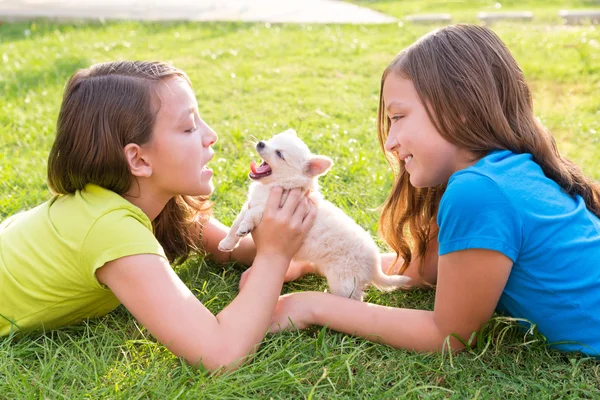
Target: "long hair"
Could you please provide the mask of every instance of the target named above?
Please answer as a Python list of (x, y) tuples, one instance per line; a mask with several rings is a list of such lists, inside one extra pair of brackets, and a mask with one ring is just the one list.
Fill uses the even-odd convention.
[[(48, 185), (53, 192), (59, 194), (69, 194), (84, 188), (86, 184), (95, 184), (121, 195), (127, 192), (136, 179), (130, 172), (123, 148), (130, 143), (142, 145), (151, 139), (159, 102), (156, 87), (163, 79), (179, 76), (191, 84), (184, 72), (162, 62), (121, 61), (97, 64), (76, 72), (67, 83), (57, 123), (57, 135), (49, 154), (48, 167)], [(154, 232), (170, 261), (183, 262), (192, 250), (200, 249), (200, 231), (197, 224), (207, 216), (210, 205), (204, 197), (174, 196), (153, 222)]]
[[(430, 33), (399, 53), (382, 73), (378, 113), (378, 136), (383, 151), (390, 127), (390, 120), (386, 115), (383, 94), (384, 81), (390, 73), (411, 80), (432, 124), (444, 139), (460, 148), (469, 150), (478, 160), (492, 150), (506, 149), (516, 153), (530, 153), (547, 177), (558, 183), (565, 192), (572, 196), (580, 195), (591, 212), (600, 217), (600, 185), (586, 178), (579, 167), (560, 155), (553, 137), (534, 116), (531, 94), (522, 71), (506, 46), (492, 30), (478, 25), (459, 24), (445, 27)], [(427, 188), (416, 188), (411, 185), (403, 162), (391, 153), (385, 155), (395, 174), (394, 185), (382, 209), (379, 228), (381, 236), (404, 262), (400, 272), (406, 270), (414, 252), (421, 257), (419, 272), (423, 274), (424, 258), (430, 241), (437, 237), (436, 215), (446, 184)]]

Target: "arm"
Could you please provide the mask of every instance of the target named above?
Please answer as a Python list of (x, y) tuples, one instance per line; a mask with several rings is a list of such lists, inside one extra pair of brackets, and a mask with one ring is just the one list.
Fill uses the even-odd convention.
[(153, 336), (176, 355), (182, 357), (191, 364), (201, 363), (208, 369), (213, 370), (225, 366), (237, 367), (245, 356), (254, 352), (266, 332), (283, 283), (283, 279), (291, 257), (300, 246), (316, 215), (315, 207), (310, 207), (305, 199), (300, 201), (300, 190), (292, 191), (283, 207), (279, 208), (281, 189), (272, 191), (262, 223), (256, 229), (257, 255), (253, 264), (255, 273), (249, 277), (245, 287), (233, 301), (215, 317), (191, 292), (162, 257), (147, 254), (125, 257), (109, 262), (97, 271), (98, 280), (109, 287), (135, 318), (143, 324)]
[(202, 227), (202, 244), (205, 251), (211, 254), (216, 261), (223, 263), (230, 261), (236, 261), (245, 265), (251, 265), (256, 255), (256, 247), (251, 236), (246, 236), (241, 239), (238, 247), (231, 252), (221, 252), (218, 248), (219, 242), (227, 235), (229, 228), (217, 220), (211, 217)]
[[(394, 347), (422, 351), (437, 351), (443, 348), (446, 338), (453, 333), (466, 340), (486, 322), (492, 315), (508, 278), (513, 262), (501, 253), (489, 250), (471, 249), (447, 254), (439, 257), (438, 280), (434, 311), (408, 309), (387, 307), (360, 302), (323, 293), (308, 292), (296, 293), (281, 297), (272, 324), (272, 332), (289, 326), (289, 317), (299, 329), (313, 324), (327, 326), (334, 330), (385, 343)], [(456, 350), (464, 347), (456, 338), (450, 338), (451, 349)]]

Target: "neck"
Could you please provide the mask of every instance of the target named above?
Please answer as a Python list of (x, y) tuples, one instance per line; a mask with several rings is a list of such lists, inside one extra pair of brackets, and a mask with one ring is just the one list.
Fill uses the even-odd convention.
[(312, 179), (290, 179), (270, 182), (270, 183), (264, 186), (271, 188), (277, 186), (281, 187), (285, 189), (291, 189), (300, 187), (305, 190), (309, 190), (312, 192), (319, 192), (319, 187), (317, 177)]
[(132, 187), (125, 193), (121, 196), (142, 210), (152, 222), (158, 216), (172, 197), (164, 194), (155, 193), (140, 180), (138, 183), (132, 185)]

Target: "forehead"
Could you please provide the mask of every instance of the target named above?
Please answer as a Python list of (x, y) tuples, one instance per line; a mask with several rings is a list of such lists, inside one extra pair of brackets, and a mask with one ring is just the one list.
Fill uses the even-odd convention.
[(158, 83), (156, 92), (160, 102), (159, 114), (167, 114), (170, 116), (181, 116), (179, 115), (172, 115), (175, 114), (181, 114), (182, 110), (188, 109), (192, 106), (196, 107), (197, 103), (192, 89), (186, 80), (178, 76), (174, 76), (163, 80)]
[(271, 145), (283, 148), (295, 148), (303, 150), (308, 152), (309, 150), (306, 144), (300, 139), (295, 135), (290, 134), (286, 133), (281, 133), (272, 137), (269, 141)]
[(384, 80), (383, 93), (384, 101), (387, 105), (394, 101), (412, 102), (419, 99), (418, 98), (414, 85), (410, 79), (401, 76), (391, 71)]

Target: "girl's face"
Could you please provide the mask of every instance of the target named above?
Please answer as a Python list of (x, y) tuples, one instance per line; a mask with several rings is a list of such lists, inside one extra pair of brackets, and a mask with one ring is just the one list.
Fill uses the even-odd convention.
[(210, 195), (214, 189), (212, 179), (213, 171), (205, 166), (212, 158), (214, 153), (212, 146), (217, 140), (217, 134), (199, 117), (197, 101), (190, 86), (183, 78), (173, 77), (165, 80), (158, 85), (158, 94), (160, 101), (160, 108), (157, 114), (151, 141), (142, 146), (151, 163), (152, 169), (151, 179), (155, 188), (160, 192), (168, 196), (181, 195)]
[(385, 111), (391, 121), (389, 133), (385, 145), (386, 150), (397, 154), (400, 160), (405, 161), (405, 168), (409, 175), (411, 184), (415, 187), (433, 187), (447, 182), (453, 173), (472, 164), (468, 162), (458, 147), (445, 140), (433, 126), (411, 80), (403, 78), (395, 73), (391, 73), (385, 78), (383, 89), (383, 96)]

